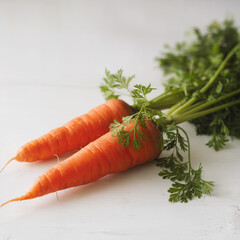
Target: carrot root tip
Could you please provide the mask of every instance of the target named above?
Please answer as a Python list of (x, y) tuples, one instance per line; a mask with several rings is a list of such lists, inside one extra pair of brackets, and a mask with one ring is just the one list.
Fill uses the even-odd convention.
[(16, 155), (15, 157), (11, 158), (3, 167), (0, 171), (0, 173), (3, 171), (10, 162), (16, 159)]
[(5, 202), (4, 203), (0, 205), (0, 207), (2, 207), (6, 205), (11, 202), (20, 201), (23, 199), (20, 197), (19, 198), (15, 198)]

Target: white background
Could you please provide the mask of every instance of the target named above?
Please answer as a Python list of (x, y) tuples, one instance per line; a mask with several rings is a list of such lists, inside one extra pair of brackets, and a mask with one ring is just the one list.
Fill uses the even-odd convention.
[(90, 0), (86, 1), (72, 0), (0, 0), (0, 82), (5, 83), (57, 85), (74, 85), (95, 87), (100, 82), (106, 68), (114, 70), (121, 68), (127, 73), (136, 75), (139, 80), (155, 83), (160, 81), (160, 72), (156, 69), (157, 65), (153, 60), (163, 49), (163, 45), (167, 43), (171, 44), (184, 39), (184, 33), (194, 26), (204, 27), (215, 19), (221, 21), (227, 17), (234, 17), (238, 25), (240, 21), (240, 0), (210, 0), (206, 1), (180, 0), (158, 1), (154, 0), (146, 1), (138, 0), (134, 1)]
[[(98, 89), (106, 67), (112, 71), (122, 68), (127, 75), (136, 73), (136, 81), (146, 83), (150, 82), (161, 90), (161, 74), (154, 59), (164, 50), (163, 45), (167, 43), (172, 44), (185, 38), (184, 34), (190, 27), (197, 26), (203, 29), (213, 20), (221, 21), (228, 17), (233, 17), (239, 27), (240, 21), (240, 0), (222, 1), (217, 0), (199, 1), (176, 0), (162, 1), (96, 1), (50, 0), (46, 1), (22, 0), (0, 0), (0, 158), (0, 167), (15, 154), (16, 150), (23, 144), (83, 113), (105, 101)], [(130, 170), (123, 173), (110, 176), (86, 186), (59, 192), (59, 201), (54, 194), (37, 199), (19, 203), (12, 203), (0, 209), (0, 240), (17, 239), (158, 239), (240, 239), (240, 192), (239, 188), (240, 154), (239, 141), (230, 142), (225, 149), (217, 153), (205, 146), (208, 137), (195, 135), (194, 128), (188, 124), (183, 124), (190, 136), (192, 145), (192, 157), (196, 168), (201, 161), (204, 168), (204, 177), (217, 183), (213, 195), (187, 204), (172, 204), (167, 201), (169, 184), (158, 176), (158, 169), (151, 163)], [(0, 176), (0, 203), (25, 193), (40, 174), (55, 164), (57, 159), (30, 164), (12, 162)]]

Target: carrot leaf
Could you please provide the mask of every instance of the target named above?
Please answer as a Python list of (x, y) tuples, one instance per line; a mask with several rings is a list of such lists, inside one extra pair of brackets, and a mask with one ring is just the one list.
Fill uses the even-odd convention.
[(129, 89), (129, 86), (135, 75), (133, 75), (127, 78), (122, 75), (123, 71), (121, 69), (117, 71), (117, 73), (116, 74), (112, 74), (106, 69), (105, 68), (105, 73), (106, 77), (103, 78), (104, 84), (102, 84), (100, 85), (100, 89), (104, 95), (104, 96), (106, 100), (115, 99), (124, 94), (118, 90), (126, 90), (129, 96), (131, 95), (131, 93)]
[[(172, 151), (169, 156), (157, 159), (157, 163), (156, 165), (162, 169), (159, 174), (163, 179), (168, 179), (173, 182), (172, 187), (167, 191), (170, 193), (169, 202), (187, 202), (195, 197), (201, 198), (204, 194), (209, 194), (212, 192), (214, 184), (212, 181), (206, 181), (202, 179), (202, 168), (201, 164), (197, 170), (193, 169), (191, 162), (190, 151), (190, 143), (189, 138), (185, 130), (175, 124), (171, 124), (165, 129), (164, 129), (166, 137), (164, 140), (164, 150)], [(184, 157), (182, 156), (182, 152), (188, 151), (188, 157), (187, 161), (184, 161)], [(180, 133), (183, 132), (184, 136)]]

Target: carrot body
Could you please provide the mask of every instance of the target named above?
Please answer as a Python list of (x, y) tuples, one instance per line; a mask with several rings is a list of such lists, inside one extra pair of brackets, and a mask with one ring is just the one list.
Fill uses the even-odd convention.
[(51, 158), (56, 155), (60, 155), (67, 152), (79, 149), (85, 146), (92, 141), (96, 139), (109, 131), (109, 127), (110, 123), (112, 123), (114, 119), (121, 121), (122, 117), (133, 114), (131, 108), (128, 104), (121, 100), (117, 99), (114, 99), (107, 102), (96, 107), (87, 113), (72, 120), (60, 127), (52, 130), (46, 134), (37, 139), (31, 141), (22, 146), (18, 151), (14, 159), (18, 161), (25, 162), (32, 162), (38, 160), (43, 160)]
[[(146, 122), (147, 128), (142, 128), (142, 131), (145, 136), (145, 140), (139, 150), (134, 149), (131, 143), (133, 140), (131, 135), (130, 142), (130, 147), (123, 149), (118, 142), (117, 138), (113, 137), (111, 132), (109, 132), (92, 142), (64, 161), (59, 163), (47, 171), (38, 178), (30, 191), (20, 198), (13, 199), (3, 204), (4, 205), (10, 202), (31, 199), (64, 189), (89, 183), (103, 177), (108, 174), (121, 172), (137, 165), (153, 160), (158, 157), (161, 152), (160, 148), (157, 145), (157, 138), (161, 132), (156, 127), (154, 123), (148, 121)], [(128, 130), (132, 128), (134, 123), (131, 123), (124, 129)]]

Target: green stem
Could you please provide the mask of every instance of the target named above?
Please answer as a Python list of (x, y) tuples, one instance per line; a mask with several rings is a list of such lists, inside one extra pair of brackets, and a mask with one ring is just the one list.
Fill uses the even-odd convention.
[[(168, 108), (173, 106), (173, 105), (177, 103), (185, 97), (185, 91), (181, 88), (176, 88), (178, 89), (174, 89), (168, 90), (160, 95), (149, 101), (150, 105), (149, 106), (150, 108), (161, 109), (166, 109), (161, 106), (168, 106)], [(191, 93), (192, 92), (196, 90), (196, 89), (201, 86), (196, 87), (192, 86), (188, 88), (187, 92)]]
[(231, 97), (240, 93), (240, 89), (237, 90), (232, 92), (224, 95), (218, 98), (205, 103), (200, 105), (201, 106), (195, 107), (184, 113), (186, 114), (188, 114), (186, 115), (191, 114), (199, 111), (208, 107), (225, 99)]
[[(240, 47), (240, 43), (238, 43), (229, 53), (226, 57), (222, 62), (219, 67), (215, 73), (205, 86), (201, 89), (199, 93), (201, 94), (205, 93), (214, 82), (218, 76), (224, 68), (228, 61), (235, 53), (239, 48)], [(198, 98), (195, 96), (194, 96), (190, 99), (184, 104), (171, 113), (171, 115), (174, 115), (182, 111), (187, 108), (195, 102)]]
[(187, 115), (185, 115), (182, 117), (177, 117), (173, 119), (177, 122), (175, 123), (181, 123), (187, 121), (193, 120), (193, 119), (197, 118), (210, 114), (214, 112), (216, 112), (225, 108), (227, 108), (234, 105), (239, 104), (240, 104), (240, 99), (238, 100), (233, 101), (229, 103), (228, 103), (215, 107), (199, 112)]
[(214, 75), (210, 80), (200, 91), (201, 93), (205, 93), (208, 89), (214, 82), (217, 77), (221, 72), (222, 71), (229, 60), (236, 52), (239, 48), (240, 47), (240, 43), (238, 43), (229, 53), (226, 57), (222, 62), (218, 69), (217, 70)]
[(189, 174), (190, 174), (192, 167), (191, 163), (190, 148), (190, 142), (189, 137), (187, 133), (184, 129), (179, 126), (177, 127), (183, 132), (186, 137), (188, 145), (188, 158), (189, 170), (188, 168)]
[(150, 102), (157, 102), (163, 98), (165, 98), (167, 96), (171, 96), (175, 94), (182, 93), (183, 93), (183, 90), (181, 89), (177, 89), (173, 90), (170, 90), (166, 91), (160, 95), (151, 100)]
[(173, 106), (167, 111), (167, 115), (171, 115), (171, 113), (175, 111), (178, 107), (185, 103), (187, 98), (186, 97), (179, 102)]
[(183, 91), (175, 91), (177, 92), (166, 93), (168, 94), (164, 93), (155, 98), (150, 101), (149, 102), (149, 106), (150, 108), (159, 109), (163, 109), (162, 106), (172, 106), (177, 102), (181, 100), (184, 96), (184, 95)]
[(190, 111), (191, 111), (196, 108), (203, 104), (205, 104), (205, 103), (204, 99), (203, 101), (200, 101), (192, 105), (187, 109), (185, 109), (187, 110), (180, 113), (183, 114), (184, 113), (185, 114), (189, 112)]

